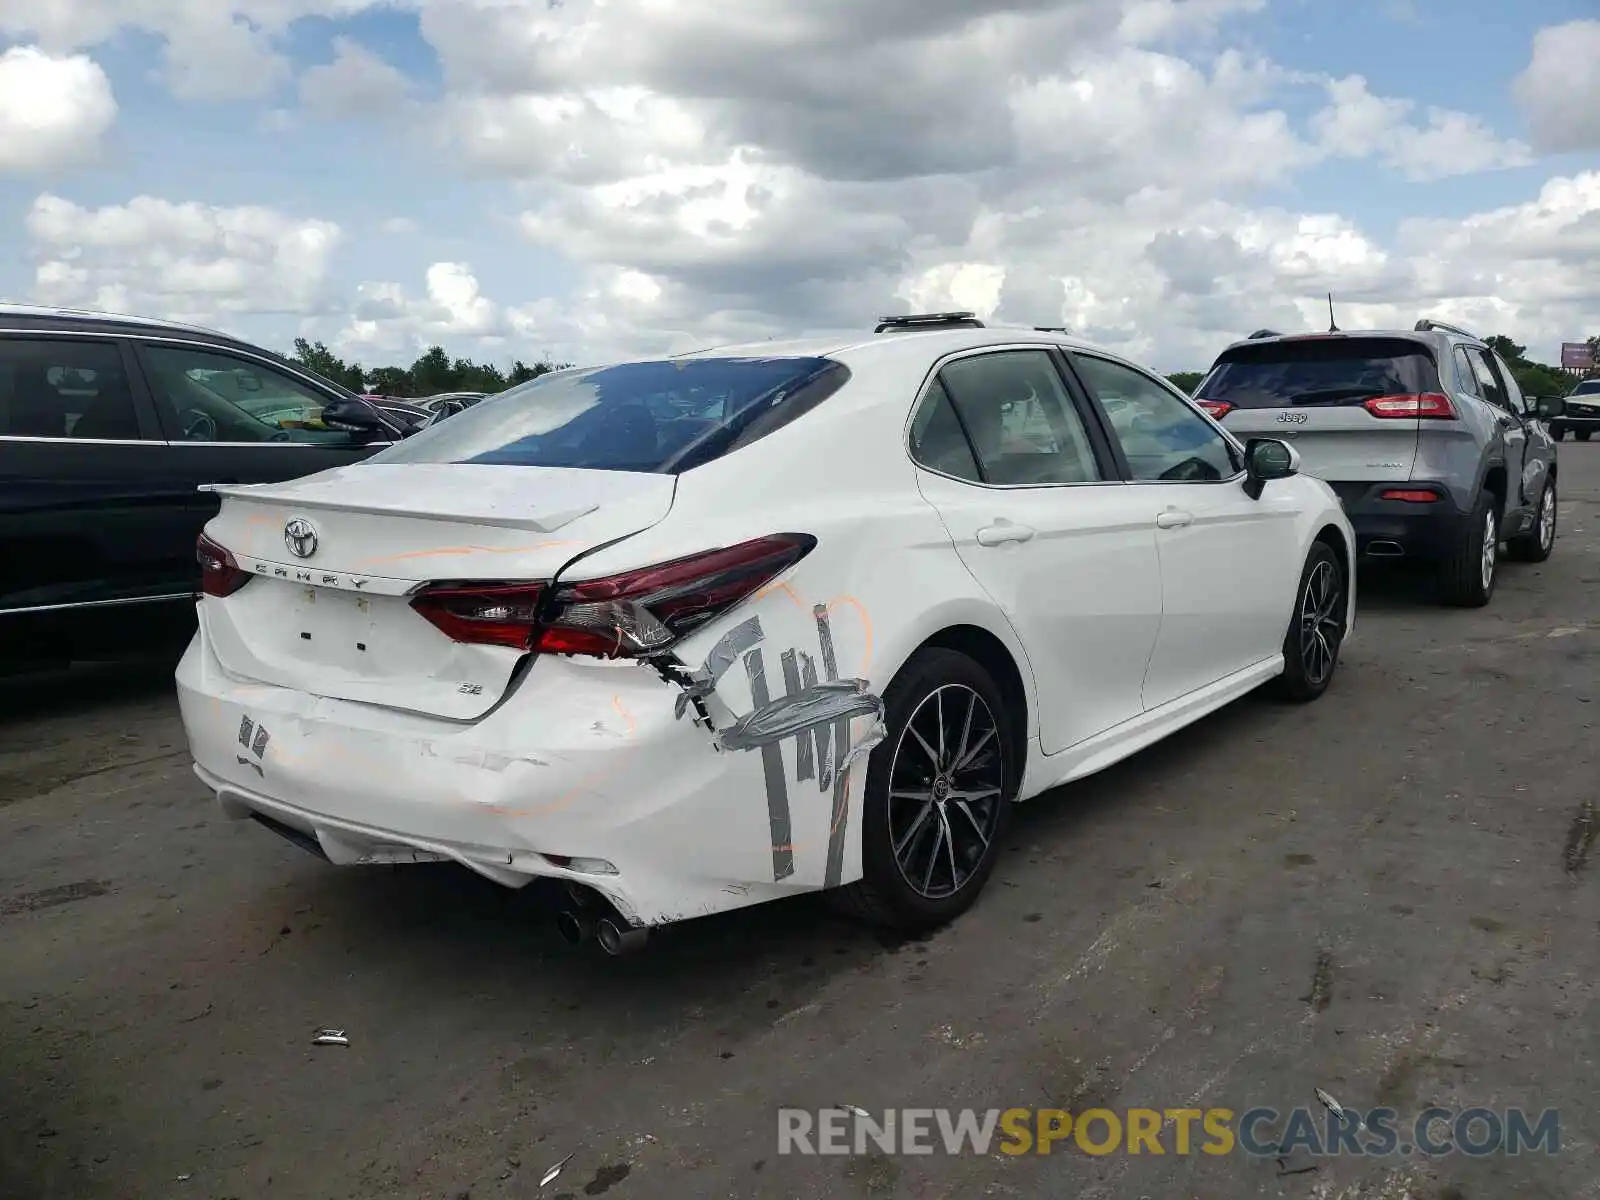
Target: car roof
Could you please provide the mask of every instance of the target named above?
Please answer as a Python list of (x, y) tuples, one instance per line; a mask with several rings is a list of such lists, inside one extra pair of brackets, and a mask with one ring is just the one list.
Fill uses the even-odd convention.
[(903, 358), (908, 365), (926, 366), (931, 360), (964, 350), (999, 345), (1033, 344), (1094, 353), (1138, 366), (1136, 361), (1096, 344), (1058, 332), (1023, 326), (992, 325), (980, 328), (966, 327), (895, 331), (844, 336), (838, 335), (739, 343), (711, 347), (672, 357), (680, 359), (811, 357), (878, 360)]
[(1427, 330), (1405, 329), (1343, 329), (1335, 331), (1310, 331), (1283, 334), (1264, 331), (1252, 337), (1239, 339), (1224, 347), (1218, 357), (1240, 347), (1282, 344), (1307, 341), (1334, 341), (1359, 338), (1380, 338), (1404, 340), (1426, 345), (1435, 345), (1442, 339), (1453, 337), (1472, 344), (1484, 345), (1481, 339), (1441, 327)]
[[(97, 333), (109, 336), (168, 336), (184, 340), (209, 344), (219, 349), (234, 349), (270, 359), (303, 374), (315, 374), (303, 364), (294, 362), (280, 353), (216, 329), (180, 322), (128, 314), (7, 302), (0, 302), (0, 331), (32, 333)], [(338, 390), (349, 393), (349, 389), (324, 379)]]
[(9, 324), (21, 324), (28, 328), (50, 329), (64, 326), (92, 328), (118, 327), (142, 332), (161, 331), (194, 335), (231, 342), (240, 342), (237, 338), (215, 329), (186, 323), (136, 315), (8, 302), (0, 302), (0, 320)]

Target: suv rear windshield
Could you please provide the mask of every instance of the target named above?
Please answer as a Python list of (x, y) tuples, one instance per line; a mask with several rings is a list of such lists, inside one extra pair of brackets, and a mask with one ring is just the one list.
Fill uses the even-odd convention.
[(1399, 338), (1330, 337), (1237, 346), (1224, 352), (1194, 394), (1197, 399), (1221, 401), (1239, 409), (1358, 406), (1375, 396), (1410, 395), (1440, 391), (1437, 369), (1430, 350), (1420, 342)]
[(810, 357), (706, 358), (650, 361), (551, 373), (493, 396), (367, 459), (371, 463), (453, 463), (593, 469), (676, 474), (716, 459), (781, 427), (825, 400), (848, 381), (849, 369), (830, 359)]

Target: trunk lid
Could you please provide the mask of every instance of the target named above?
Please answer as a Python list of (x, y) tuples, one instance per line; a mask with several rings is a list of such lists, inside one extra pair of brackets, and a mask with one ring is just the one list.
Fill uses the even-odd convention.
[(1267, 340), (1235, 346), (1224, 352), (1195, 392), (1196, 399), (1230, 405), (1221, 422), (1240, 439), (1258, 436), (1281, 438), (1299, 451), (1303, 472), (1331, 482), (1399, 482), (1412, 477), (1422, 419), (1377, 418), (1363, 406), (1374, 396), (1434, 394), (1442, 390), (1431, 347), (1424, 340), (1387, 335), (1333, 334)]
[(524, 653), (510, 647), (456, 643), (411, 607), (410, 596), (428, 582), (547, 581), (577, 555), (652, 527), (671, 511), (676, 481), (674, 476), (613, 471), (458, 464), (357, 465), (285, 483), (209, 488), (223, 497), (222, 509), (205, 530), (253, 579), (229, 597), (208, 596), (200, 608), (206, 634), (224, 669), (232, 675), (328, 698), (370, 703), (461, 721), (479, 719), (501, 700)]

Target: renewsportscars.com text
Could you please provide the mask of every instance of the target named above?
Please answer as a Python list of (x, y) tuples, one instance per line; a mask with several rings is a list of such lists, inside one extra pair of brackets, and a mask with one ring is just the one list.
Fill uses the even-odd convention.
[(1315, 1156), (1466, 1155), (1471, 1157), (1559, 1152), (1559, 1113), (1550, 1109), (1531, 1115), (1520, 1109), (1428, 1109), (1408, 1120), (1392, 1109), (1326, 1111), (1320, 1108), (1253, 1108), (1240, 1113), (1224, 1108), (1169, 1108), (1093, 1109), (1075, 1113), (1059, 1109), (889, 1109), (875, 1115), (851, 1106), (820, 1110), (780, 1109), (778, 1113), (778, 1154), (817, 1155), (1043, 1154), (1077, 1152), (1092, 1155), (1225, 1155), (1238, 1153), (1271, 1159), (1296, 1150)]

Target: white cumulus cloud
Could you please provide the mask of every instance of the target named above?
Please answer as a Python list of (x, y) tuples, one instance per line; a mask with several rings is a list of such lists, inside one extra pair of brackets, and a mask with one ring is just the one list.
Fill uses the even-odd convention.
[(1539, 30), (1533, 40), (1531, 60), (1514, 84), (1515, 94), (1526, 115), (1535, 141), (1541, 148), (1551, 152), (1600, 151), (1600, 19), (1575, 21)]
[(117, 120), (118, 108), (109, 79), (98, 64), (84, 54), (53, 55), (32, 46), (15, 46), (0, 54), (0, 173), (28, 173), (49, 171), (91, 160), (100, 152), (103, 138)]
[(326, 284), (330, 258), (341, 237), (338, 225), (325, 220), (293, 217), (265, 207), (219, 207), (139, 195), (125, 204), (91, 209), (47, 193), (35, 201), (25, 221), (36, 259), (35, 286), (36, 297), (46, 303), (196, 320), (214, 320), (221, 314), (308, 314), (323, 310), (328, 300)]

